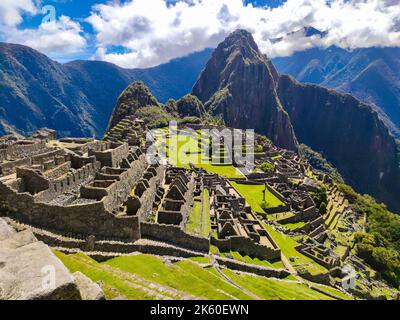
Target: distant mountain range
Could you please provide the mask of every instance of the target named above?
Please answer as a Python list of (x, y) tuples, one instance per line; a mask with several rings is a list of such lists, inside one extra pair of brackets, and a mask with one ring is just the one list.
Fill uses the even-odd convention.
[(349, 51), (333, 46), (326, 49), (316, 48), (296, 53), (289, 57), (277, 58), (272, 61), (281, 73), (291, 75), (303, 83), (315, 83), (341, 92), (350, 93), (362, 101), (372, 105), (395, 136), (400, 137), (400, 48), (368, 48)]
[(42, 127), (56, 128), (62, 136), (102, 136), (107, 126), (112, 110), (119, 95), (125, 87), (135, 80), (141, 80), (145, 82), (159, 100), (164, 103), (168, 98), (179, 98), (189, 92), (210, 55), (212, 50), (205, 50), (160, 66), (148, 69), (123, 69), (110, 63), (94, 61), (76, 61), (66, 64), (57, 63), (44, 55), (28, 47), (17, 45), (0, 43), (0, 134), (12, 133), (28, 134)]

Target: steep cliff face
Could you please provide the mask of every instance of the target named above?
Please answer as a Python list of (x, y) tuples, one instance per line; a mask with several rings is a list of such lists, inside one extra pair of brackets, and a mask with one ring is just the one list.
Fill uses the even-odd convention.
[(127, 116), (135, 114), (140, 108), (153, 106), (157, 106), (159, 105), (156, 99), (152, 94), (144, 83), (140, 81), (136, 81), (127, 87), (122, 93), (118, 99), (117, 103), (110, 120), (108, 129), (111, 129)]
[(296, 139), (288, 116), (277, 96), (276, 87), (277, 72), (267, 58), (261, 54), (251, 34), (243, 30), (238, 30), (233, 33), (218, 46), (194, 87), (192, 92), (205, 104), (207, 110), (215, 114), (222, 114), (225, 121), (228, 126), (244, 129), (254, 129), (259, 133), (267, 135), (276, 145), (289, 149), (296, 149)]
[(314, 48), (294, 54), (288, 57), (275, 58), (273, 62), (279, 71), (292, 76), (303, 83), (314, 83), (346, 93), (350, 93), (365, 103), (370, 104), (379, 112), (382, 119), (395, 136), (400, 137), (400, 48), (383, 47), (379, 48), (363, 48), (349, 51), (335, 46), (327, 48)]
[(364, 104), (352, 96), (343, 94), (315, 85), (303, 85), (290, 77), (282, 75), (278, 83), (278, 95), (289, 115), (299, 141), (320, 152), (334, 164), (346, 180), (361, 192), (370, 194), (385, 202), (395, 209), (400, 209), (400, 178), (399, 161), (395, 141), (384, 124), (370, 106)]

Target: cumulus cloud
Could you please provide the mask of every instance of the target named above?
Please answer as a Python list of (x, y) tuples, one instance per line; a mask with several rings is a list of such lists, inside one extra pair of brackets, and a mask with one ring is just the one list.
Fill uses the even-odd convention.
[[(278, 8), (255, 7), (251, 4), (246, 4), (241, 0), (187, 0), (175, 1), (153, 0), (131, 0), (123, 2), (116, 1), (94, 6), (92, 14), (87, 19), (96, 33), (97, 57), (124, 67), (146, 67), (153, 66), (208, 47), (214, 47), (236, 28), (243, 28), (252, 32), (262, 51), (271, 57), (290, 55), (294, 52), (317, 46), (337, 45), (348, 49), (376, 46), (400, 46), (400, 6), (397, 0), (288, 0)], [(326, 32), (325, 36), (318, 35), (308, 36), (303, 32), (294, 32), (310, 26)], [(278, 38), (282, 41), (273, 41)]]
[(57, 20), (42, 23), (37, 29), (27, 29), (19, 30), (17, 29), (10, 33), (8, 38), (8, 42), (13, 42), (25, 45), (47, 54), (53, 57), (63, 56), (76, 53), (85, 49), (87, 42), (85, 38), (81, 35), (82, 29), (79, 23), (73, 21), (68, 17), (62, 16)]
[[(26, 45), (42, 52), (54, 58), (65, 59), (70, 55), (85, 50), (87, 42), (85, 38), (82, 34), (82, 29), (79, 23), (66, 16), (61, 16), (57, 19), (53, 18), (48, 15), (46, 19), (47, 10), (43, 12), (39, 6), (42, 1), (22, 0), (1, 0), (0, 5), (0, 36), (1, 40), (8, 42)], [(19, 27), (25, 15), (36, 15), (45, 13), (43, 22), (37, 28), (21, 28)]]
[(0, 0), (0, 28), (9, 27), (13, 27), (21, 23), (23, 19), (22, 14), (34, 14), (38, 11), (36, 7), (32, 0)]

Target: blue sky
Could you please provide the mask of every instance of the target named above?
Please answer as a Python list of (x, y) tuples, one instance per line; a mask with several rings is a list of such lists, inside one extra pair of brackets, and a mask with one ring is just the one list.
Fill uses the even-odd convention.
[[(397, 0), (219, 0), (0, 0), (0, 41), (18, 43), (30, 46), (61, 62), (77, 59), (97, 59), (111, 62), (127, 68), (153, 66), (210, 47), (214, 47), (236, 28), (243, 28), (253, 33), (255, 39), (262, 51), (272, 57), (290, 55), (294, 52), (317, 46), (321, 47), (335, 45), (350, 49), (375, 46), (400, 46), (400, 6)], [(305, 27), (311, 26), (326, 32), (326, 37), (307, 37), (300, 31)], [(55, 11), (55, 19), (48, 19), (50, 15), (41, 13), (42, 8), (51, 5)], [(270, 41), (277, 38), (283, 38), (280, 42)]]

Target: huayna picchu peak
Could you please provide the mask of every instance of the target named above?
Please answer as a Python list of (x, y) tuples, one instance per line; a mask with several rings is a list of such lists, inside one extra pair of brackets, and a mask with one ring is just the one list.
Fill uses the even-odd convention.
[(243, 129), (252, 128), (261, 134), (268, 135), (276, 145), (295, 151), (297, 143), (294, 132), (287, 113), (283, 108), (276, 91), (276, 71), (269, 61), (259, 50), (251, 34), (244, 30), (237, 30), (229, 36), (217, 47), (191, 92), (204, 103), (207, 110), (213, 114), (221, 114), (227, 125)]

